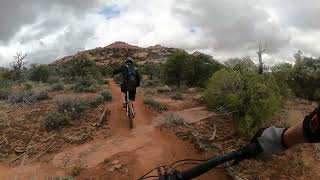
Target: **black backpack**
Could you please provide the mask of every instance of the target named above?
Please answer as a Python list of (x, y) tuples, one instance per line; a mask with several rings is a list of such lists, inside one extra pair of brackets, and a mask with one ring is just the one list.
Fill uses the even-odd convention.
[(128, 90), (134, 90), (137, 86), (137, 74), (136, 70), (134, 66), (127, 65), (127, 86)]

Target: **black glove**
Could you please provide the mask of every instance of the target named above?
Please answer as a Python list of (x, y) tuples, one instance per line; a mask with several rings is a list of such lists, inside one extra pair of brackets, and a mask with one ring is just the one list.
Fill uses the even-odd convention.
[(305, 138), (311, 143), (316, 143), (320, 142), (320, 107), (319, 107), (315, 109), (310, 114), (306, 116), (303, 122), (303, 133)]
[(272, 156), (272, 155), (282, 151), (286, 149), (286, 146), (283, 141), (283, 135), (286, 130), (285, 128), (279, 128), (272, 126), (272, 127), (261, 129), (257, 132), (251, 141), (252, 142), (258, 142), (262, 149), (262, 151), (259, 155), (258, 158), (267, 158)]

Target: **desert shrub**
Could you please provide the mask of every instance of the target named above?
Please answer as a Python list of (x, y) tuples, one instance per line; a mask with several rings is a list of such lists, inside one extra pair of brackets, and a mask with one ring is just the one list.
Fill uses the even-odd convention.
[(61, 74), (69, 81), (72, 82), (76, 82), (80, 80), (94, 80), (100, 82), (102, 77), (98, 67), (94, 61), (90, 60), (86, 57), (82, 56), (83, 57), (80, 57), (73, 59), (66, 64), (65, 65)]
[(231, 69), (240, 73), (245, 73), (252, 72), (250, 73), (257, 72), (258, 70), (258, 68), (254, 63), (249, 57), (246, 57), (242, 58), (231, 58), (227, 60), (224, 64), (225, 64), (227, 68)]
[(155, 64), (151, 62), (147, 62), (144, 64), (139, 66), (140, 73), (144, 75), (148, 76), (148, 80), (160, 79), (161, 77), (162, 67), (163, 66), (159, 64)]
[(66, 117), (67, 119), (71, 119), (78, 118), (82, 112), (88, 108), (88, 102), (87, 104), (84, 100), (73, 98), (66, 97), (68, 98), (63, 98), (57, 101), (57, 110), (59, 113), (63, 113)]
[(164, 116), (164, 120), (165, 126), (171, 128), (169, 127), (174, 127), (179, 125), (183, 125), (184, 123), (184, 119), (178, 115), (174, 113), (169, 112), (171, 113), (166, 113)]
[(285, 96), (289, 96), (292, 94), (291, 91), (291, 87), (294, 70), (292, 65), (288, 63), (284, 63), (282, 64), (278, 64), (272, 67), (271, 66), (272, 75), (275, 79), (280, 90), (281, 95)]
[(103, 91), (100, 93), (102, 96), (104, 100), (104, 101), (108, 101), (108, 102), (112, 101), (112, 93), (110, 91), (104, 90), (106, 91)]
[(99, 67), (98, 65), (99, 72), (100, 72), (102, 76), (109, 77), (111, 77), (113, 74), (113, 68), (109, 65), (100, 65)]
[(144, 104), (145, 104), (151, 108), (155, 110), (160, 112), (168, 110), (168, 107), (165, 105), (151, 98), (147, 98), (145, 99), (144, 100)]
[(61, 82), (61, 79), (57, 76), (50, 76), (47, 81), (48, 84), (53, 85), (51, 84), (56, 84)]
[(64, 84), (61, 82), (57, 82), (59, 83), (52, 84), (49, 88), (50, 91), (57, 91), (64, 90)]
[(9, 74), (7, 69), (4, 69), (0, 71), (0, 88), (8, 88), (12, 82)]
[(160, 93), (168, 92), (172, 91), (172, 88), (171, 88), (167, 85), (163, 86), (161, 86), (157, 88), (157, 91)]
[(81, 165), (80, 164), (76, 164), (76, 166), (75, 164), (71, 170), (71, 173), (72, 177), (75, 177), (79, 175), (81, 170)]
[(45, 100), (49, 98), (48, 93), (47, 91), (24, 91), (20, 92), (16, 92), (12, 93), (8, 96), (7, 101), (12, 104), (31, 104), (37, 101)]
[(317, 98), (317, 90), (320, 89), (320, 58), (317, 59), (309, 57), (302, 57), (302, 54), (300, 55), (301, 57), (300, 58), (297, 54), (295, 55), (296, 61), (293, 71), (291, 87), (294, 92), (296, 96), (304, 98), (311, 100), (320, 100), (318, 99)]
[(102, 104), (103, 104), (104, 100), (104, 97), (103, 96), (99, 94), (99, 95), (96, 96), (89, 100), (89, 104), (90, 106), (95, 108)]
[(183, 93), (179, 92), (176, 92), (169, 97), (173, 100), (183, 100)]
[(24, 91), (28, 91), (32, 89), (32, 84), (28, 82), (26, 82), (25, 84), (24, 82), (23, 89)]
[(47, 82), (51, 74), (51, 71), (49, 66), (47, 65), (32, 65), (30, 69), (29, 70), (28, 76), (30, 80), (34, 81), (38, 81)]
[(3, 88), (1, 89), (0, 90), (0, 100), (7, 100), (8, 98), (11, 94), (12, 93), (10, 89), (7, 89)]
[(222, 69), (213, 75), (209, 82), (206, 90), (204, 94), (204, 100), (210, 109), (222, 109), (231, 112), (235, 121), (239, 128), (240, 133), (244, 135), (251, 136), (261, 126), (263, 122), (271, 119), (279, 107), (281, 102), (281, 98), (279, 89), (273, 77), (249, 72), (241, 73), (238, 71)]
[(69, 124), (69, 122), (67, 118), (64, 114), (59, 112), (53, 111), (54, 112), (49, 112), (44, 120), (43, 124), (44, 126), (45, 127), (49, 129), (58, 129), (63, 127)]
[(36, 101), (38, 101), (45, 100), (49, 98), (48, 93), (48, 91), (43, 90), (40, 90), (36, 91), (32, 91), (32, 97), (30, 97)]
[(161, 80), (157, 80), (153, 79), (154, 80), (146, 80), (142, 82), (142, 86), (148, 87), (152, 87), (157, 86), (163, 84), (159, 81)]
[(84, 79), (79, 79), (79, 81), (75, 83), (74, 88), (75, 92), (96, 92), (98, 89), (98, 85), (97, 81), (93, 80), (95, 79), (90, 78), (86, 78)]

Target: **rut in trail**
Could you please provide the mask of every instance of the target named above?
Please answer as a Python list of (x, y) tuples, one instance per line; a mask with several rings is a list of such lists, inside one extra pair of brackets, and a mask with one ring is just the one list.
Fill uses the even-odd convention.
[[(155, 128), (153, 124), (153, 119), (157, 116), (155, 114), (143, 105), (143, 98), (139, 96), (134, 104), (136, 115), (134, 122), (134, 129), (130, 130), (128, 127), (128, 120), (122, 107), (122, 97), (119, 87), (111, 80), (110, 85), (113, 96), (113, 101), (108, 108), (112, 111), (112, 115), (110, 123), (113, 136), (108, 142), (104, 142), (101, 148), (88, 156), (88, 167), (94, 167), (104, 159), (121, 154), (125, 157), (122, 161), (126, 161), (128, 166), (129, 176), (121, 176), (118, 174), (114, 173), (107, 178), (114, 179), (136, 179), (154, 167), (161, 165), (170, 164), (175, 161), (187, 158), (204, 158), (199, 151), (195, 149), (193, 145), (187, 142), (182, 141), (176, 138), (174, 134), (167, 131), (160, 131), (159, 128)], [(230, 179), (224, 170), (215, 170), (198, 179)], [(89, 172), (79, 176), (84, 179), (90, 176)], [(90, 170), (94, 171), (95, 167)], [(97, 178), (102, 178), (101, 176)]]
[[(18, 179), (48, 179), (55, 176), (67, 175), (74, 164), (80, 162), (83, 168), (80, 172), (76, 179), (110, 179), (114, 180), (119, 179), (136, 179), (153, 168), (160, 165), (167, 165), (178, 160), (189, 158), (194, 158), (198, 159), (205, 158), (204, 154), (195, 148), (193, 144), (180, 140), (171, 132), (157, 128), (153, 124), (153, 120), (157, 115), (144, 106), (142, 97), (138, 96), (137, 100), (134, 104), (136, 115), (134, 122), (134, 129), (130, 130), (128, 120), (122, 107), (122, 95), (118, 86), (112, 81), (109, 82), (113, 97), (113, 101), (107, 107), (111, 112), (111, 118), (109, 123), (111, 127), (111, 132), (112, 136), (108, 138), (95, 137), (93, 141), (72, 148), (68, 148), (53, 156), (52, 160), (45, 164), (39, 162), (28, 167), (21, 172)], [(116, 159), (124, 163), (127, 172), (123, 175), (115, 171), (111, 172), (102, 166), (104, 159), (112, 160)], [(231, 179), (224, 170), (218, 169), (209, 172), (197, 179)], [(0, 179), (9, 179), (17, 170), (6, 168), (0, 168)], [(2, 174), (3, 170), (10, 173)]]

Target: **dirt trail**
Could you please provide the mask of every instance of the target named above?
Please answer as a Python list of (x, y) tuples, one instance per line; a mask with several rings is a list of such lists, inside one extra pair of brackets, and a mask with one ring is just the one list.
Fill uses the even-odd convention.
[[(122, 104), (120, 88), (111, 80), (110, 85), (113, 97), (113, 102), (106, 107), (111, 111), (111, 119), (109, 123), (111, 127), (111, 132), (112, 136), (106, 139), (105, 138), (97, 137), (92, 141), (79, 146), (69, 148), (55, 155), (51, 155), (51, 160), (48, 162), (39, 162), (29, 166), (19, 173), (18, 179), (48, 179), (57, 175), (67, 175), (75, 164), (80, 162), (83, 168), (80, 173), (81, 174), (75, 179), (136, 179), (148, 171), (156, 166), (170, 164), (180, 159), (193, 158), (205, 158), (205, 154), (196, 149), (193, 144), (180, 140), (172, 133), (165, 130), (162, 131), (154, 126), (152, 120), (156, 115), (143, 105), (143, 99), (137, 96), (137, 100), (134, 104), (136, 112), (136, 117), (134, 120), (134, 129), (130, 130), (128, 127), (128, 122)], [(219, 169), (210, 172), (197, 179), (231, 179), (224, 170)], [(111, 161), (115, 159), (120, 160), (121, 164), (125, 167), (126, 172), (121, 174), (119, 171), (109, 171), (110, 167), (102, 162), (107, 159)], [(12, 169), (5, 165), (0, 165), (0, 179), (13, 179), (15, 173), (17, 175), (17, 169)]]

